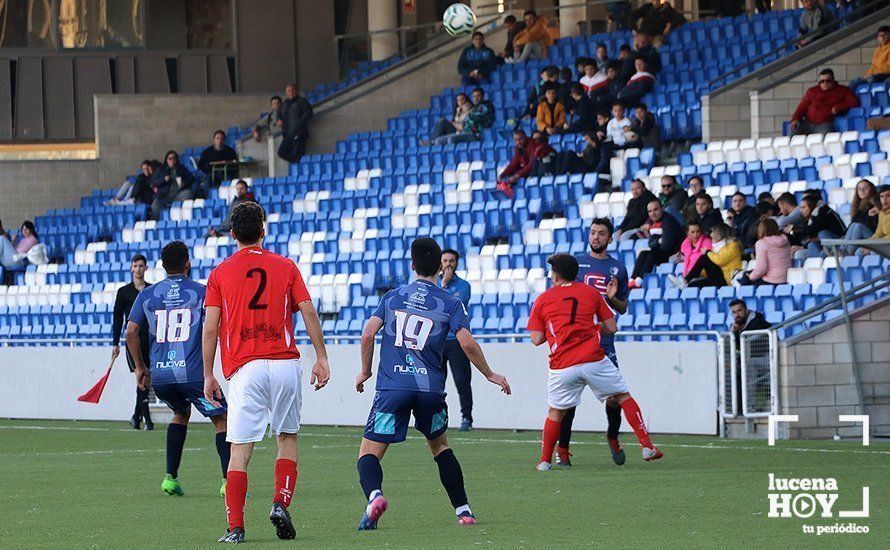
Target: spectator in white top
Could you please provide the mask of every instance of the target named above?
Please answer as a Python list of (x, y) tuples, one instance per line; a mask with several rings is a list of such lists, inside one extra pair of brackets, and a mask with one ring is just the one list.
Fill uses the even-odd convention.
[(612, 119), (608, 122), (603, 140), (600, 146), (600, 160), (595, 172), (599, 174), (599, 179), (610, 179), (610, 161), (615, 150), (624, 148), (627, 144), (628, 139), (626, 133), (631, 129), (632, 123), (630, 119), (625, 116), (625, 108), (619, 103), (615, 103), (612, 107)]
[(587, 59), (584, 66), (584, 76), (579, 79), (579, 83), (583, 86), (585, 92), (590, 96), (592, 91), (605, 83), (607, 79), (605, 71), (598, 71), (594, 59)]

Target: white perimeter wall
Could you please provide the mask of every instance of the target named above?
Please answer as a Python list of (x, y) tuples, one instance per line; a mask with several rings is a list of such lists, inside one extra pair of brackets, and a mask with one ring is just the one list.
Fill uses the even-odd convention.
[[(100, 347), (0, 348), (0, 417), (13, 418), (126, 420), (132, 415), (135, 393), (134, 380), (123, 357), (118, 358), (99, 405), (77, 402), (75, 398), (92, 386), (104, 373), (110, 357), (110, 348)], [(632, 394), (639, 404), (651, 431), (658, 433), (717, 434), (717, 362), (714, 342), (618, 342), (617, 348), (621, 368)], [(493, 369), (507, 375), (514, 394), (508, 398), (474, 371), (474, 425), (479, 428), (540, 430), (546, 412), (547, 346), (536, 348), (528, 343), (485, 343), (483, 348)], [(301, 346), (304, 356), (303, 423), (318, 425), (364, 425), (374, 394), (372, 390), (358, 395), (354, 390), (354, 379), (360, 368), (358, 344), (329, 345), (332, 379), (327, 387), (317, 393), (307, 383), (314, 352), (309, 344)], [(575, 421), (575, 429), (604, 431), (606, 424), (602, 405), (587, 390)], [(449, 377), (447, 389), (451, 426), (457, 426), (460, 421), (458, 394)]]

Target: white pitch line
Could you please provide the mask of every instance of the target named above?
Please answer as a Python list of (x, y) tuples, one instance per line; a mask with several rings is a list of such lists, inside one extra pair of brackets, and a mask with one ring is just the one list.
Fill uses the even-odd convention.
[[(797, 452), (832, 453), (878, 455), (890, 455), (890, 450), (885, 451), (881, 450), (829, 449), (785, 447), (755, 447), (736, 445), (704, 444), (667, 444), (665, 448), (715, 449), (722, 450), (766, 451), (771, 452), (777, 450)], [(43, 426), (20, 426), (0, 425), (0, 429), (80, 431), (124, 431), (135, 432), (136, 430), (124, 428), (72, 427), (61, 426), (57, 427)], [(535, 445), (541, 444), (539, 439), (510, 439), (488, 438), (467, 438), (459, 437), (449, 437), (450, 441), (460, 442), (461, 444), (490, 443), (522, 444)], [(359, 439), (358, 434), (346, 434), (300, 433), (301, 438), (311, 437), (326, 438), (348, 438)], [(600, 442), (572, 441), (572, 445), (585, 445), (604, 446), (608, 443)], [(421, 436), (408, 436), (407, 439), (426, 440)], [(356, 427), (357, 432), (360, 427)]]

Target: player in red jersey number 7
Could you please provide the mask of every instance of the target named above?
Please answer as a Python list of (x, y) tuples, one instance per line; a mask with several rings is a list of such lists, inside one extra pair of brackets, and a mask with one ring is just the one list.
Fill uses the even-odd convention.
[(247, 468), (255, 442), (261, 442), (268, 424), (272, 434), (277, 435), (278, 455), (275, 467), (275, 487), (270, 518), (280, 539), (295, 539), (295, 530), (287, 509), (293, 497), (297, 475), (297, 435), (300, 425), (302, 367), (293, 335), (293, 314), (300, 312), (317, 356), (310, 379), (316, 390), (325, 386), (330, 377), (326, 350), (318, 316), (297, 266), (289, 259), (262, 249), (265, 213), (257, 203), (247, 202), (232, 209), (232, 234), (238, 243), (238, 250), (214, 269), (208, 280), (205, 302), (205, 322), (203, 334), (204, 396), (213, 405), (221, 397), (220, 386), (213, 374), (217, 340), (220, 344), (223, 374), (229, 380), (227, 441), (232, 444), (227, 478), (226, 503), (228, 531), (218, 542), (239, 543), (244, 541), (244, 507), (247, 490)]
[(565, 411), (579, 405), (584, 387), (590, 387), (601, 402), (611, 397), (618, 402), (641, 444), (644, 461), (660, 459), (664, 454), (652, 444), (639, 407), (629, 393), (620, 371), (604, 352), (600, 343), (600, 329), (609, 334), (617, 332), (617, 324), (612, 311), (606, 304), (598, 290), (581, 282), (575, 282), (579, 268), (578, 260), (567, 254), (556, 254), (548, 258), (553, 286), (538, 297), (533, 306), (527, 327), (531, 334), (532, 343), (537, 346), (547, 341), (551, 349), (548, 388), (549, 409), (543, 432), (541, 458), (537, 470), (550, 470), (554, 447), (559, 437), (561, 424)]

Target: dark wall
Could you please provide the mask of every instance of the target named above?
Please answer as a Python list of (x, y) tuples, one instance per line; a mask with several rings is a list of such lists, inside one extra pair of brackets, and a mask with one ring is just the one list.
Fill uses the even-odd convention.
[(295, 0), (296, 10), (295, 22), (297, 43), (296, 54), (297, 58), (298, 84), (301, 90), (308, 90), (320, 83), (336, 81), (339, 75), (337, 49), (334, 39), (335, 32), (334, 21), (334, 0)]
[(187, 20), (186, 3), (181, 0), (147, 0), (145, 10), (146, 48), (156, 50), (179, 50), (187, 48)]
[(286, 83), (294, 79), (296, 63), (295, 53), (294, 12), (294, 0), (236, 0), (238, 65), (240, 74), (240, 90), (245, 92), (282, 90)]

